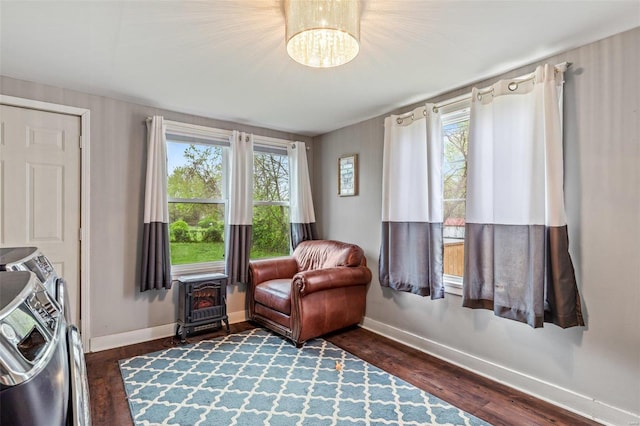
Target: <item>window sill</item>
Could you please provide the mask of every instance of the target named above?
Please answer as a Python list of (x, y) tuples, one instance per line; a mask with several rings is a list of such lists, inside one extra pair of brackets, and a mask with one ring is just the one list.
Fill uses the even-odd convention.
[(444, 280), (445, 292), (451, 294), (462, 296), (462, 285), (463, 281), (461, 277), (449, 275), (445, 275)]
[(171, 271), (172, 280), (176, 279), (180, 276), (195, 274), (218, 273), (225, 273), (225, 264), (222, 260), (217, 262), (212, 262), (192, 264), (174, 265), (172, 266)]

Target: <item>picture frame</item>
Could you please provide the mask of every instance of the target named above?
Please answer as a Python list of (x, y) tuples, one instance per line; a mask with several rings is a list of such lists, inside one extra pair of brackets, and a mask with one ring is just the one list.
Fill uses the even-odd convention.
[(358, 195), (358, 154), (348, 154), (338, 157), (338, 195), (342, 197)]

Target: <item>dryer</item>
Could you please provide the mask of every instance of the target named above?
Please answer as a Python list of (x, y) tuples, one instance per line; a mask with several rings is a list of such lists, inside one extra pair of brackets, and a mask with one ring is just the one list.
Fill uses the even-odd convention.
[(87, 375), (80, 335), (76, 327), (67, 323), (64, 312), (64, 280), (57, 275), (47, 258), (34, 247), (0, 249), (0, 424), (39, 426), (91, 425)]

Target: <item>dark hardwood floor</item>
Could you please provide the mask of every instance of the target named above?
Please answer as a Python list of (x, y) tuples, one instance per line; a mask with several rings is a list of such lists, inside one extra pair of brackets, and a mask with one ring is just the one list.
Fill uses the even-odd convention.
[[(353, 328), (326, 336), (327, 340), (360, 358), (494, 425), (597, 425), (597, 423), (445, 362), (361, 328)], [(166, 338), (86, 355), (91, 401), (92, 420), (94, 425), (133, 425), (118, 365), (118, 360), (156, 351), (175, 345), (172, 338)], [(188, 338), (190, 342), (225, 335), (224, 330)], [(231, 325), (231, 332), (235, 333), (254, 328), (252, 324), (244, 322)]]

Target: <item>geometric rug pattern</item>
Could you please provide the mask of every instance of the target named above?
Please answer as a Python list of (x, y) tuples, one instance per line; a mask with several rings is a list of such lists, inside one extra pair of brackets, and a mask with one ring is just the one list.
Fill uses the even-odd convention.
[(266, 425), (489, 425), (483, 421), (358, 358), (322, 339), (311, 340), (299, 349), (286, 340), (263, 329), (254, 329), (211, 340), (206, 340), (120, 361), (119, 364), (135, 425), (236, 425), (241, 426)]

